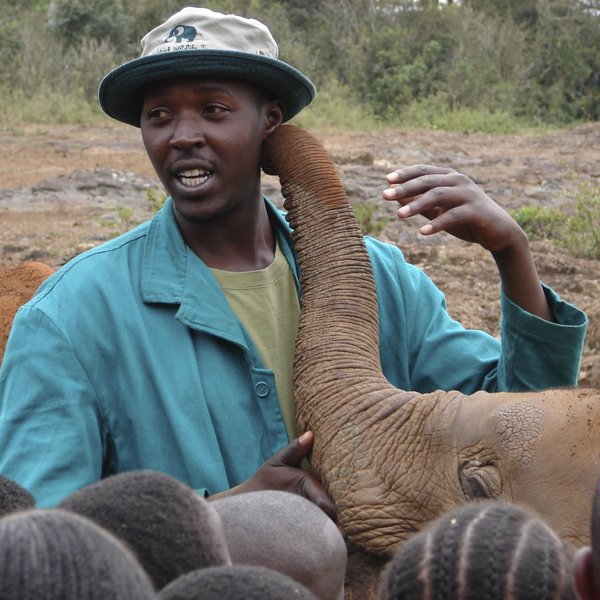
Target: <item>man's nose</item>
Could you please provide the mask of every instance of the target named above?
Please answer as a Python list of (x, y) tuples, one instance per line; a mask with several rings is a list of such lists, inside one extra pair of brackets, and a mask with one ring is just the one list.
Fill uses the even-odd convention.
[(172, 147), (180, 149), (186, 149), (196, 145), (200, 145), (204, 144), (205, 140), (201, 119), (197, 114), (186, 113), (180, 115), (176, 118), (170, 142)]

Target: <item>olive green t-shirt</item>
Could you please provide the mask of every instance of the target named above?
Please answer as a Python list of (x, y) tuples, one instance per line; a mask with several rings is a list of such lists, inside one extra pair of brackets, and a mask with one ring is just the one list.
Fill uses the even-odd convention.
[(258, 350), (265, 367), (272, 370), (275, 375), (276, 387), (282, 413), (290, 439), (296, 438), (297, 430), (294, 414), (293, 399), (292, 372), (295, 340), (298, 326), (299, 304), (293, 274), (285, 257), (277, 244), (274, 261), (267, 267), (258, 271), (235, 272), (210, 269), (219, 283), (231, 307), (250, 335)]

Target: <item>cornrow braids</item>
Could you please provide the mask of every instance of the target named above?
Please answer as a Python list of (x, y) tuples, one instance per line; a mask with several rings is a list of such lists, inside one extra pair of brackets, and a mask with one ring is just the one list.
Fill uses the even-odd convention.
[(148, 600), (155, 598), (155, 592), (148, 577), (129, 549), (112, 535), (85, 518), (57, 509), (34, 509), (15, 512), (0, 519), (0, 599), (7, 600)]
[(572, 600), (576, 598), (566, 553), (561, 541), (553, 531), (535, 515), (516, 505), (492, 501), (481, 501), (467, 504), (440, 517), (399, 547), (382, 575), (379, 594), (380, 600)]
[(591, 515), (591, 537), (592, 559), (592, 565), (594, 576), (594, 581), (597, 588), (600, 589), (600, 478), (596, 485), (593, 501)]

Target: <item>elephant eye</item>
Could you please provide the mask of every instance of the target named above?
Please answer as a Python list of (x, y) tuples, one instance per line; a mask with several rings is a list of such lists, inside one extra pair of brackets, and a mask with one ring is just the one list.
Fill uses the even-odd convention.
[(474, 460), (470, 459), (462, 462), (459, 468), (459, 476), (462, 489), (467, 499), (471, 500), (482, 499), (494, 499), (499, 497), (502, 491), (502, 483), (500, 474), (498, 468), (492, 463), (484, 463), (479, 460)]

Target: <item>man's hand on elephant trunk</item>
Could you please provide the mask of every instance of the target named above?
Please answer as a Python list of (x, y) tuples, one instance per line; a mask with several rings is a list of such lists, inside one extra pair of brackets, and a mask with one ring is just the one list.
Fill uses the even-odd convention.
[(278, 452), (265, 463), (260, 468), (250, 479), (232, 489), (212, 497), (214, 499), (230, 495), (261, 490), (274, 490), (285, 491), (302, 496), (314, 503), (330, 517), (337, 524), (337, 509), (321, 483), (314, 473), (300, 467), (311, 451), (314, 439), (313, 433), (309, 431), (292, 441), (289, 445)]

